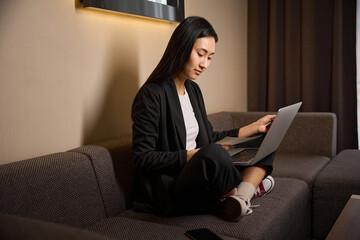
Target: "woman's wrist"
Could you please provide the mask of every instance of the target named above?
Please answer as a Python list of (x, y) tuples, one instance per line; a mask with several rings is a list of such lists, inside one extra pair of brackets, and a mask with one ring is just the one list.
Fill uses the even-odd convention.
[(259, 133), (259, 127), (260, 125), (258, 121), (254, 121), (256, 122), (253, 122), (253, 134), (252, 135)]
[(259, 133), (259, 124), (257, 121), (239, 129), (238, 137), (240, 138), (252, 136), (253, 135)]
[(238, 138), (242, 138), (243, 136), (243, 132), (244, 132), (243, 128), (239, 128), (238, 137)]

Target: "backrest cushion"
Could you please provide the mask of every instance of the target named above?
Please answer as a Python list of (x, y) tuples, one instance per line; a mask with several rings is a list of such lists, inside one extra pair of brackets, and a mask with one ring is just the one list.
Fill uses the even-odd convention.
[[(121, 204), (125, 203), (125, 208), (128, 209), (132, 207), (132, 192), (134, 177), (134, 171), (135, 169), (132, 152), (132, 140), (131, 136), (118, 137), (120, 138), (111, 139), (93, 144), (95, 145), (104, 147), (111, 155), (112, 163), (115, 173), (116, 180), (119, 184), (119, 188), (121, 200)], [(124, 206), (122, 205), (119, 207), (124, 208)]]
[(223, 131), (233, 129), (237, 127), (234, 123), (234, 120), (232, 116), (232, 112), (226, 112), (222, 111), (224, 112), (219, 112), (211, 114), (208, 115), (208, 119), (210, 122), (212, 126), (214, 131)]
[(111, 217), (118, 216), (121, 212), (126, 210), (125, 200), (125, 196), (115, 176), (114, 168), (111, 155), (108, 150), (103, 147), (99, 146), (91, 145), (86, 145), (69, 151), (74, 152), (78, 152), (87, 155), (93, 167), (96, 178), (98, 182), (98, 186), (102, 197), (103, 204), (105, 209), (106, 217)]
[[(332, 113), (318, 112), (314, 113), (308, 112), (301, 112), (296, 115), (282, 142), (279, 147), (278, 152), (291, 153), (301, 153), (318, 155), (322, 155), (331, 158), (335, 157), (336, 151), (336, 115)], [(227, 130), (231, 128), (239, 128), (249, 124), (268, 114), (277, 114), (272, 112), (221, 112), (208, 115), (208, 118), (216, 131), (220, 131)]]
[(81, 153), (69, 152), (57, 153), (35, 158), (7, 164), (0, 166), (0, 213), (17, 215), (57, 223), (78, 227), (86, 227), (106, 217), (104, 206), (94, 171), (91, 162), (87, 156)]

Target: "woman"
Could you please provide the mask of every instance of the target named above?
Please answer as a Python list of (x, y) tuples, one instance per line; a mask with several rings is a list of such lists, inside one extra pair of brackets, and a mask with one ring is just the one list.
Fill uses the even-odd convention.
[(150, 212), (160, 215), (207, 213), (216, 211), (223, 218), (230, 221), (237, 221), (241, 216), (251, 213), (250, 200), (254, 195), (256, 188), (259, 197), (272, 189), (274, 182), (270, 176), (273, 160), (272, 155), (260, 161), (259, 165), (250, 167), (235, 167), (227, 151), (228, 146), (223, 146), (213, 143), (227, 136), (246, 137), (267, 131), (266, 126), (273, 121), (276, 115), (268, 115), (245, 127), (222, 132), (214, 132), (210, 123), (207, 118), (204, 101), (199, 86), (194, 82), (209, 65), (215, 53), (215, 45), (218, 40), (216, 32), (208, 21), (200, 17), (188, 17), (175, 30), (159, 63), (135, 97), (132, 110), (133, 128), (133, 149), (136, 168), (136, 177), (134, 191), (134, 208), (141, 211)]

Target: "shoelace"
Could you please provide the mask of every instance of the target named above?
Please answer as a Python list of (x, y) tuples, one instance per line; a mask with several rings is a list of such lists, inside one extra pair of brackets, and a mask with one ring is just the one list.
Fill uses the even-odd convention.
[(246, 215), (248, 215), (252, 213), (253, 212), (253, 208), (256, 208), (260, 206), (260, 204), (252, 205), (250, 201), (250, 199), (249, 199), (245, 201), (246, 205), (248, 208), (245, 214)]
[[(245, 215), (249, 215), (253, 212), (253, 208), (261, 207), (260, 206), (260, 204), (252, 205), (250, 199), (246, 200), (244, 200), (247, 207), (247, 209)], [(221, 202), (225, 201), (226, 198), (221, 198), (220, 200)]]

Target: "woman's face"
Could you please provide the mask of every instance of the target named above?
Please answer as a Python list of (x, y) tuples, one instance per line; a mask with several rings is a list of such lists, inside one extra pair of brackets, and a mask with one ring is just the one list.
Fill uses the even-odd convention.
[(214, 37), (206, 37), (198, 38), (195, 42), (189, 59), (184, 68), (178, 77), (185, 80), (187, 79), (196, 80), (200, 76), (202, 72), (206, 70), (210, 64), (211, 60), (215, 53), (215, 45), (216, 45)]

